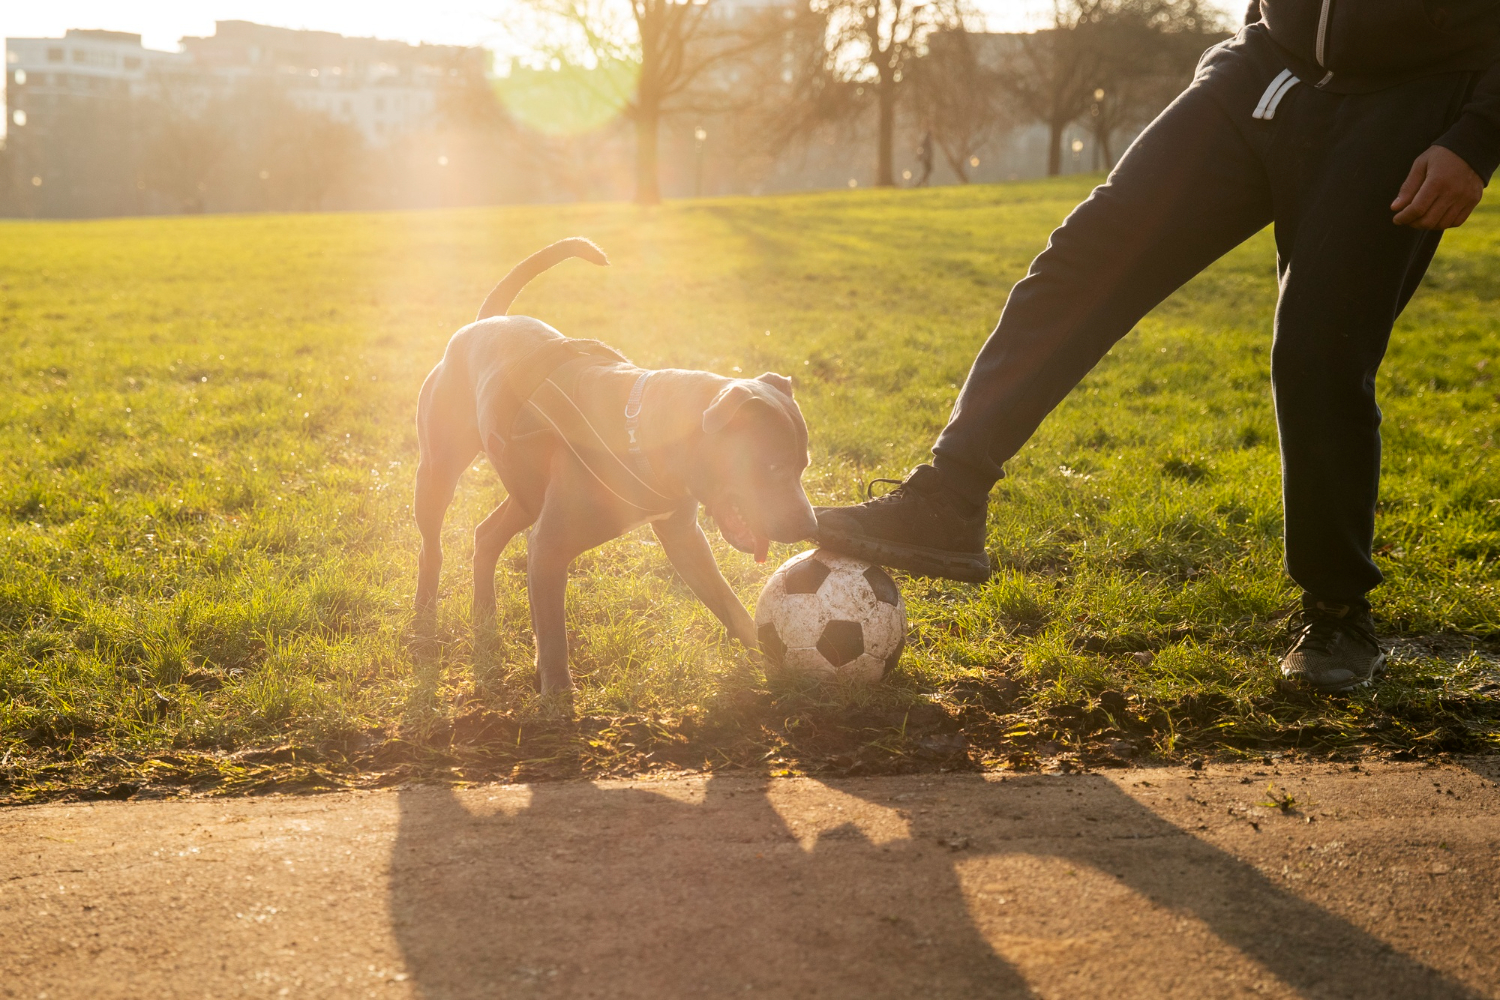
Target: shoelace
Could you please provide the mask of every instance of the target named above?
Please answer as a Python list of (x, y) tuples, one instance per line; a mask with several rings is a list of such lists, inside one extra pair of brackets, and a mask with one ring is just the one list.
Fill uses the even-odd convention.
[[(904, 484), (903, 480), (884, 478), (876, 478), (868, 482), (866, 486), (866, 493), (867, 501), (874, 501), (894, 497), (899, 493)], [(878, 497), (874, 496), (873, 491), (874, 485), (883, 483), (893, 484), (896, 488)]]
[(1316, 609), (1304, 609), (1301, 613), (1301, 621), (1295, 646), (1322, 654), (1328, 654), (1338, 631), (1344, 630), (1355, 634), (1372, 646), (1378, 647), (1379, 643), (1374, 633), (1355, 618), (1341, 618)]

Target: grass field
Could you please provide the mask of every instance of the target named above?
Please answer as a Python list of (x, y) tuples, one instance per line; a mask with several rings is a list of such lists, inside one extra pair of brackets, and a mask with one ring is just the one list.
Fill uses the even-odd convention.
[[(1500, 465), (1497, 461), (1500, 213), (1488, 205), (1446, 241), (1424, 287), (1400, 322), (1381, 379), (1387, 461), (1376, 547), (1389, 580), (1375, 595), (1379, 624), (1399, 644), (1390, 678), (1367, 694), (1323, 700), (1277, 689), (1275, 667), (1295, 594), (1281, 568), (1278, 464), (1267, 372), (1275, 284), (1270, 234), (1260, 234), (1162, 306), (1112, 352), (1013, 463), (993, 496), (989, 547), (1001, 570), (982, 588), (903, 579), (914, 632), (900, 672), (874, 691), (768, 690), (759, 667), (687, 593), (646, 531), (612, 542), (579, 560), (569, 592), (577, 718), (546, 713), (533, 697), (522, 540), (501, 560), (499, 648), (476, 653), (467, 624), (469, 531), (501, 492), (487, 468), (469, 473), (448, 522), (440, 655), (415, 658), (408, 643), (417, 540), (408, 505), (416, 452), (411, 417), (420, 380), (493, 283), (516, 259), (563, 235), (590, 235), (613, 255), (610, 270), (569, 263), (535, 282), (516, 306), (572, 335), (603, 338), (644, 365), (793, 373), (811, 430), (813, 502), (854, 500), (868, 477), (897, 475), (923, 457), (1008, 290), (1088, 183), (1066, 178), (1049, 183), (673, 204), (648, 213), (628, 206), (535, 207), (406, 214), (190, 218), (0, 224), (0, 797), (116, 795), (177, 787), (232, 790), (291, 783), (590, 774), (675, 766), (856, 771), (926, 767), (1025, 767), (1055, 755), (1091, 762), (1202, 754), (1423, 753), (1500, 748)], [(712, 535), (726, 574), (749, 606), (785, 546), (761, 567)]]

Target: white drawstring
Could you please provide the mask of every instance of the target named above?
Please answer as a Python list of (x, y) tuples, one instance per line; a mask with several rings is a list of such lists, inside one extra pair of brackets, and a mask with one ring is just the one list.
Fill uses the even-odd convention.
[(1261, 120), (1271, 120), (1282, 99), (1291, 88), (1301, 81), (1288, 70), (1283, 69), (1271, 82), (1262, 95), (1252, 117)]

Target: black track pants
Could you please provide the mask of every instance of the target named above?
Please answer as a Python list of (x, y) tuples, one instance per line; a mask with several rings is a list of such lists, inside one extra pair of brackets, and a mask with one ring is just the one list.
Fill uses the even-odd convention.
[(1374, 381), (1395, 319), (1413, 294), (1435, 251), (1441, 234), (1395, 226), (1389, 208), (1413, 162), (1457, 117), (1470, 85), (1470, 74), (1445, 74), (1366, 94), (1324, 93), (1304, 80), (1285, 89), (1270, 118), (1254, 116), (1284, 67), (1262, 28), (1253, 26), (1205, 54), (1194, 81), (1135, 141), (1107, 180), (1067, 217), (1009, 298), (996, 329), (983, 347), (934, 450), (936, 466), (953, 482), (981, 498), (1001, 475), (1001, 467), (1097, 361), (1153, 307), (1206, 266), (1271, 222), (1275, 227), (1280, 285), (1272, 358), (1272, 384), (1281, 442), (1287, 566), (1296, 583), (1318, 599), (1356, 603), (1383, 578), (1370, 557), (1381, 451)]

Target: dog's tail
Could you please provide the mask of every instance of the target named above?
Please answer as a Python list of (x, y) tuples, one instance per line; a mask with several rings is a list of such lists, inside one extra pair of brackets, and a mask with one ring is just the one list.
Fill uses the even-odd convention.
[(514, 267), (491, 291), (479, 310), (476, 321), (506, 314), (515, 298), (526, 284), (544, 271), (569, 258), (580, 257), (600, 266), (609, 266), (608, 258), (600, 248), (588, 239), (575, 237), (561, 240), (533, 254)]

